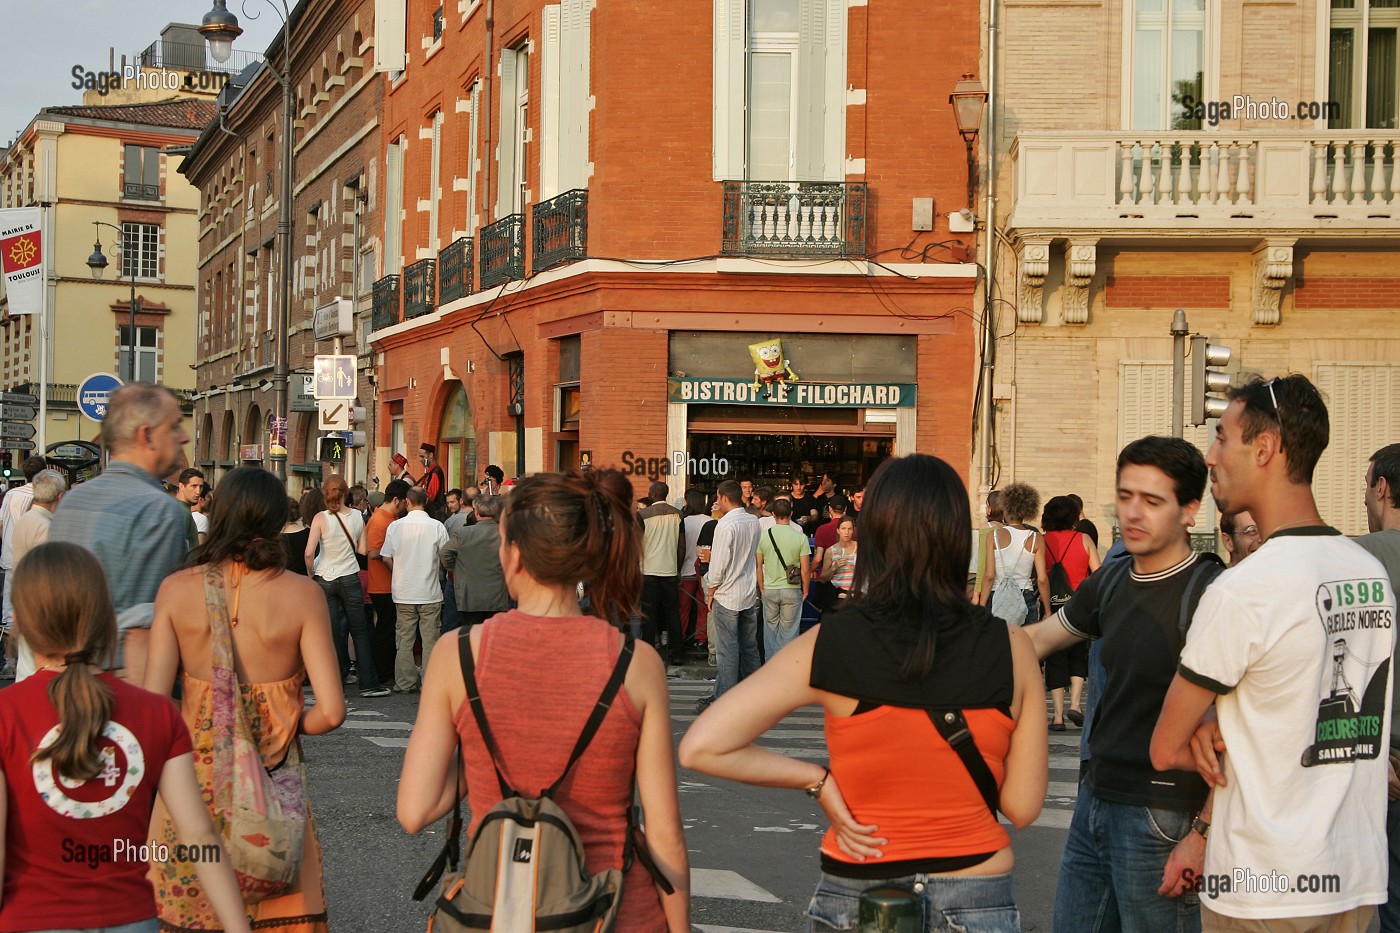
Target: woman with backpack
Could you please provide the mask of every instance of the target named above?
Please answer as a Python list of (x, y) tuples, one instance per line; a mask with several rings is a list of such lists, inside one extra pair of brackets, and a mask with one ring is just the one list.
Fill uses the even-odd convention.
[[(37, 674), (0, 693), (0, 793), (5, 803), (5, 829), (0, 851), (4, 872), (0, 930), (88, 929), (108, 933), (156, 933), (156, 909), (146, 865), (168, 854), (149, 847), (149, 822), (158, 795), (178, 823), (178, 841), (201, 851), (222, 850), (196, 784), (189, 733), (172, 703), (103, 671), (117, 641), (116, 620), (103, 569), (91, 552), (72, 544), (54, 542), (36, 546), (14, 570), (13, 596), (16, 624), (36, 657)], [(223, 930), (248, 931), (233, 873), (221, 859), (211, 858), (198, 866), (198, 883), (209, 892)]]
[[(1052, 610), (1056, 610), (1065, 603), (1086, 577), (1100, 567), (1099, 552), (1088, 535), (1075, 529), (1082, 514), (1082, 505), (1070, 496), (1056, 496), (1047, 502), (1041, 518), (1047, 554), (1045, 580), (1055, 590), (1051, 594)], [(1081, 641), (1072, 647), (1048, 656), (1044, 661), (1045, 683), (1051, 695), (1053, 710), (1052, 731), (1064, 731), (1066, 715), (1075, 726), (1083, 726), (1082, 699), (1084, 684), (1088, 675), (1089, 642)], [(1070, 707), (1065, 709), (1065, 690), (1071, 688)]]
[[(400, 824), (415, 834), (452, 809), (463, 786), (471, 815), (467, 853), (482, 834), (500, 831), (499, 809), (547, 796), (560, 808), (583, 847), (586, 873), (600, 886), (622, 886), (613, 929), (620, 931), (689, 931), (688, 859), (679, 812), (665, 669), (654, 647), (621, 632), (616, 622), (633, 616), (640, 591), (641, 530), (631, 507), (632, 484), (616, 470), (531, 475), (513, 488), (500, 519), (502, 570), (516, 609), (497, 614), (459, 637), (440, 639), (425, 668), (422, 698), (400, 778), (397, 809)], [(453, 879), (444, 894), (456, 906), (475, 896), (483, 911), (493, 907), (497, 853), (483, 846), (475, 860), (468, 856), (466, 877)], [(635, 785), (646, 817), (645, 841), (629, 827)], [(528, 887), (524, 897), (500, 906), (540, 917)], [(587, 588), (592, 615), (584, 615), (579, 606), (579, 582)], [(473, 882), (484, 868), (491, 873), (485, 894)], [(468, 676), (479, 702), (466, 704)], [(530, 852), (528, 841), (516, 839), (516, 851)], [(650, 875), (646, 864), (653, 860), (659, 876)]]
[[(882, 462), (867, 488), (860, 523), (862, 558), (839, 623), (815, 626), (713, 703), (693, 724), (679, 746), (682, 767), (749, 784), (802, 790), (822, 806), (831, 824), (821, 846), (821, 877), (807, 913), (815, 931), (856, 929), (862, 892), (878, 887), (897, 886), (923, 901), (923, 929), (997, 933), (1021, 929), (1011, 875), (1015, 860), (997, 809), (1016, 827), (1028, 826), (1040, 813), (1048, 781), (1046, 727), (1039, 669), (1029, 637), (1017, 626), (997, 622), (986, 608), (973, 605), (964, 591), (972, 529), (966, 489), (953, 467), (932, 456), (915, 454)], [(806, 704), (823, 707), (830, 767), (753, 744), (774, 723)]]
[(1049, 597), (1046, 581), (1044, 537), (1026, 523), (1033, 517), (1040, 504), (1039, 493), (1026, 483), (1011, 483), (1001, 493), (1000, 502), (1003, 524), (992, 526), (987, 538), (987, 547), (990, 554), (988, 569), (981, 582), (982, 604), (989, 606), (996, 617), (1018, 625), (1030, 624), (1041, 618), (1043, 611), (1048, 611)]
[[(145, 682), (146, 689), (168, 696), (181, 672), (183, 717), (195, 742), (197, 777), (226, 845), (255, 928), (287, 933), (324, 933), (328, 928), (319, 845), (307, 800), (298, 734), (321, 735), (340, 727), (346, 712), (325, 597), (306, 576), (284, 572), (285, 558), (280, 536), (288, 512), (284, 489), (272, 472), (250, 467), (233, 470), (220, 482), (208, 540), (190, 556), (191, 565), (168, 576), (157, 595)], [(162, 924), (178, 930), (222, 930), (202, 887), (195, 883), (198, 864), (174, 860), (151, 867)], [(173, 829), (159, 806), (151, 826), (156, 842), (174, 844)], [(266, 818), (256, 831), (243, 830), (246, 806)], [(286, 846), (259, 848), (245, 838), (264, 834)], [(317, 700), (305, 709), (304, 688), (308, 678)], [(261, 790), (264, 802), (250, 804), (246, 790)]]

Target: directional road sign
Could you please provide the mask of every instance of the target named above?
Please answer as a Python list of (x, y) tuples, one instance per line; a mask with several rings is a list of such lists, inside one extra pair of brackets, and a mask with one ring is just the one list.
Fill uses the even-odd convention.
[(25, 440), (35, 437), (36, 429), (32, 424), (22, 423), (0, 422), (0, 438), (11, 438)]
[(356, 394), (355, 357), (350, 355), (317, 355), (314, 360), (315, 389), (314, 394), (317, 399), (353, 399)]
[(28, 405), (9, 403), (0, 403), (0, 420), (13, 421), (30, 421), (36, 416), (36, 409)]
[(0, 392), (0, 402), (22, 405), (34, 406), (38, 404), (38, 399), (34, 394), (22, 393)]
[(0, 439), (0, 449), (30, 450), (34, 450), (36, 446), (34, 441), (9, 438)]
[(351, 405), (349, 401), (338, 399), (321, 399), (319, 403), (319, 430), (329, 432), (343, 432), (348, 430), (351, 424), (350, 415)]
[(124, 383), (114, 375), (106, 373), (95, 373), (85, 378), (80, 384), (77, 391), (77, 400), (80, 411), (92, 420), (101, 422), (105, 417), (110, 394)]

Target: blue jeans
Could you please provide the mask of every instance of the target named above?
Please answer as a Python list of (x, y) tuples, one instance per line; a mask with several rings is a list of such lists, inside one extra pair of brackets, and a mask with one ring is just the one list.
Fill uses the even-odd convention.
[(800, 622), (802, 602), (801, 589), (795, 588), (770, 587), (765, 589), (762, 598), (764, 622), (763, 627), (763, 639), (766, 659), (771, 660), (778, 651), (797, 636)]
[(1400, 933), (1400, 801), (1388, 800), (1387, 807), (1387, 831), (1389, 860), (1388, 902), (1378, 906), (1381, 933)]
[(362, 692), (381, 688), (373, 657), (373, 642), (364, 611), (364, 597), (357, 572), (334, 580), (315, 578), (325, 594), (331, 613), (332, 631), (343, 681), (348, 672), (350, 663), (347, 644), (347, 623), (349, 637), (354, 638), (359, 688)]
[(725, 607), (716, 598), (711, 609), (710, 632), (716, 646), (717, 669), (713, 696), (717, 698), (759, 668), (757, 617), (757, 603), (743, 610), (732, 610)]
[(81, 929), (67, 928), (42, 931), (42, 933), (158, 933), (159, 924), (156, 918), (123, 925)]
[(1012, 873), (983, 876), (918, 874), (882, 880), (861, 880), (839, 877), (823, 873), (807, 913), (813, 932), (857, 930), (859, 923), (859, 899), (862, 892), (875, 888), (898, 887), (922, 895), (924, 922), (921, 929), (926, 933), (1021, 933), (1021, 920), (1014, 901)]
[(456, 604), (454, 583), (445, 573), (440, 575), (440, 583), (443, 596), (442, 603), (442, 615), (441, 632), (444, 633), (460, 628), (461, 620)]
[(1063, 852), (1054, 906), (1054, 933), (1198, 933), (1201, 929), (1199, 896), (1193, 893), (1170, 899), (1157, 893), (1168, 857), (1177, 843), (1188, 834), (1195, 813), (1121, 804), (1098, 799), (1082, 783)]

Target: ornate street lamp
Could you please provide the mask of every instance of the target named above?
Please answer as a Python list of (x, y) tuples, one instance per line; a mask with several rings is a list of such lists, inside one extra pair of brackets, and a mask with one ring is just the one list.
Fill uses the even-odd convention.
[[(127, 382), (137, 382), (136, 358), (137, 330), (136, 320), (137, 306), (135, 291), (135, 265), (128, 277), (130, 288), (129, 304), (130, 318), (128, 341), (128, 361)], [(100, 227), (108, 227), (118, 233), (117, 246), (123, 248), (123, 232), (121, 228), (106, 222), (94, 221), (95, 227), (99, 228), (96, 233), (93, 253), (87, 258), (87, 264), (94, 280), (101, 280), (107, 267), (108, 262), (100, 241)]]
[[(282, 138), (277, 232), (280, 260), (280, 287), (274, 318), (276, 352), (272, 380), (274, 392), (271, 441), (268, 453), (279, 478), (286, 482), (289, 371), (288, 328), (292, 294), (293, 246), (291, 237), (294, 170), (293, 125), (296, 96), (292, 81), (290, 58), (292, 21), (286, 0), (263, 0), (283, 19), (281, 42), (284, 62), (280, 71), (269, 61), (264, 61), (264, 67), (276, 78), (283, 90)], [(214, 0), (214, 6), (204, 17), (199, 28), (208, 43), (211, 56), (220, 63), (227, 61), (231, 54), (233, 41), (242, 33), (237, 17), (226, 8), (226, 0)], [(254, 19), (245, 1), (243, 8), (245, 16)]]
[(958, 129), (966, 145), (968, 176), (968, 209), (975, 212), (974, 204), (977, 176), (974, 150), (975, 142), (980, 131), (983, 113), (988, 97), (987, 89), (970, 73), (965, 73), (956, 85), (948, 100), (954, 107), (954, 114)]

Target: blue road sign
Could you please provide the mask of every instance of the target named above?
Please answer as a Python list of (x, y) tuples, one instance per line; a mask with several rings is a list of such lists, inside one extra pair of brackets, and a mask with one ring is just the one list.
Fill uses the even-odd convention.
[(114, 375), (106, 373), (95, 373), (85, 378), (80, 384), (77, 391), (77, 401), (80, 411), (90, 419), (100, 422), (106, 417), (109, 398), (112, 392), (124, 383)]
[(354, 399), (356, 392), (355, 356), (349, 355), (319, 355), (314, 358), (314, 372), (315, 380), (314, 397), (318, 399)]

